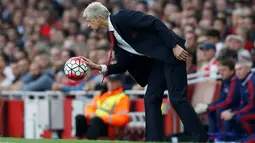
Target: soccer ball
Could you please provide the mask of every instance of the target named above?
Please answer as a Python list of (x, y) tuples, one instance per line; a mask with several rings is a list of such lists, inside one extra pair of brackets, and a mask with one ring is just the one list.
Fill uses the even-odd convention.
[(75, 81), (83, 79), (87, 74), (87, 73), (89, 70), (89, 66), (86, 65), (85, 60), (79, 57), (73, 57), (71, 58), (66, 62), (64, 67), (64, 71), (67, 77), (72, 80), (77, 80)]

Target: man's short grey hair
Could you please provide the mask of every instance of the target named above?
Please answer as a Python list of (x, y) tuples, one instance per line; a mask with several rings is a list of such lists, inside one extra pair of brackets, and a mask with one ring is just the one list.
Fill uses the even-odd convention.
[(238, 64), (242, 64), (246, 66), (248, 68), (252, 68), (253, 63), (251, 61), (239, 60), (235, 63)]
[(83, 17), (90, 19), (93, 19), (97, 17), (103, 19), (108, 19), (108, 17), (110, 14), (109, 10), (102, 4), (99, 2), (92, 2), (92, 3), (88, 5), (85, 9), (83, 13)]

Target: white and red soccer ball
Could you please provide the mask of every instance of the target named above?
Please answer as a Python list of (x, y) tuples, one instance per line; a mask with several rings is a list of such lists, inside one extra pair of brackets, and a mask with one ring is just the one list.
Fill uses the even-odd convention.
[(64, 67), (64, 71), (67, 77), (72, 80), (77, 80), (75, 81), (83, 79), (87, 74), (87, 73), (89, 70), (89, 66), (86, 65), (85, 61), (86, 60), (80, 57), (73, 57), (71, 58), (67, 61), (66, 62)]

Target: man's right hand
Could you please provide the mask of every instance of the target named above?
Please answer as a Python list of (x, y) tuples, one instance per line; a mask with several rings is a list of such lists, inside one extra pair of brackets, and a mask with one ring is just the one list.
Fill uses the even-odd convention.
[(101, 71), (102, 70), (101, 66), (97, 64), (85, 57), (81, 56), (78, 56), (83, 59), (87, 65), (92, 69), (90, 70), (97, 70)]
[(187, 51), (186, 51), (181, 47), (177, 44), (175, 48), (173, 48), (173, 52), (175, 57), (180, 60), (185, 61), (187, 60), (188, 55)]

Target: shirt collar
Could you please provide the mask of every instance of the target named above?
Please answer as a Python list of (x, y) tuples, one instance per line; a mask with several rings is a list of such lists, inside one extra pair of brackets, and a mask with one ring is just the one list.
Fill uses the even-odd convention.
[(108, 27), (109, 31), (114, 31), (114, 28), (111, 22), (110, 17), (109, 15), (108, 17)]

